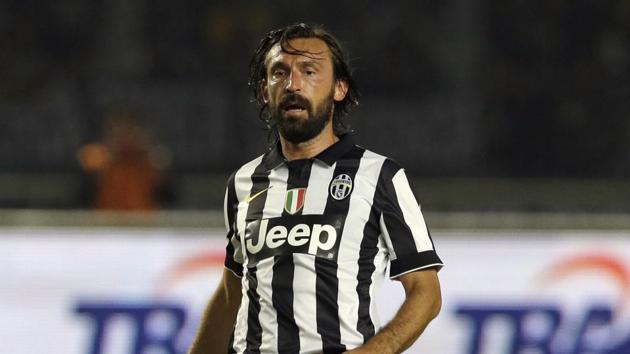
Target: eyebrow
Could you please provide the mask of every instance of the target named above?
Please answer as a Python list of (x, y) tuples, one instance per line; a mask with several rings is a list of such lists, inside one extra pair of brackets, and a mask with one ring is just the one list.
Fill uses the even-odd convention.
[[(307, 59), (302, 60), (298, 60), (297, 65), (301, 68), (311, 66), (317, 68), (321, 68), (322, 64), (322, 60), (326, 60), (323, 58), (320, 59), (316, 58), (306, 57)], [(289, 69), (289, 65), (288, 65), (282, 61), (277, 60), (273, 62), (269, 69), (271, 71), (278, 68), (287, 69)]]
[(308, 58), (310, 59), (302, 60), (298, 60), (297, 65), (300, 67), (312, 66), (318, 68), (322, 66), (322, 61), (325, 59), (314, 59)]
[(268, 69), (269, 71), (273, 71), (273, 70), (278, 68), (285, 69), (285, 70), (289, 69), (289, 66), (285, 63), (281, 61), (275, 61)]

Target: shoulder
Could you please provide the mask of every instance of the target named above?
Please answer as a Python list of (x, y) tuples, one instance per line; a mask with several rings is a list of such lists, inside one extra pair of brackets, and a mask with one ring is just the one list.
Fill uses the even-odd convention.
[(242, 171), (247, 170), (253, 170), (260, 165), (267, 154), (262, 154), (240, 166), (237, 170), (235, 170), (234, 174), (237, 174)]
[(375, 164), (380, 165), (380, 180), (391, 180), (395, 174), (401, 171), (404, 171), (403, 167), (396, 161), (384, 155), (380, 154), (368, 149), (362, 147), (356, 144), (355, 147), (363, 150), (362, 163), (371, 164)]
[(226, 184), (229, 193), (231, 198), (237, 198), (242, 189), (246, 187), (251, 182), (251, 178), (255, 171), (261, 164), (265, 155), (263, 154), (245, 163), (231, 173), (228, 178)]
[(228, 180), (228, 183), (240, 182), (238, 181), (245, 177), (248, 178), (253, 174), (257, 167), (261, 165), (266, 154), (263, 154), (245, 163), (235, 170), (233, 171)]

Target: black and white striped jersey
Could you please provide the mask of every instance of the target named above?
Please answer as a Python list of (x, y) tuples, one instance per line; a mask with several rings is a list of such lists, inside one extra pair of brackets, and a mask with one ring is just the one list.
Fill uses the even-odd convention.
[(225, 214), (228, 242), (225, 266), (242, 279), (243, 296), (234, 330), (230, 353), (338, 353), (361, 345), (375, 334), (380, 326), (375, 307), (375, 299), (389, 263), (391, 279), (419, 269), (442, 266), (426, 226), (419, 206), (409, 185), (403, 169), (391, 160), (356, 145), (350, 136), (346, 136), (313, 159), (286, 161), (278, 148), (244, 165), (229, 178), (225, 200)]

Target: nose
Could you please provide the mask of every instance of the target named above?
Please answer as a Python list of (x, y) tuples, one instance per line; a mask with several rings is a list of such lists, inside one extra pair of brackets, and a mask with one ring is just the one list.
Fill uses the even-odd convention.
[(291, 70), (291, 72), (287, 80), (286, 87), (286, 91), (292, 93), (296, 92), (301, 90), (301, 78), (300, 74), (298, 70)]

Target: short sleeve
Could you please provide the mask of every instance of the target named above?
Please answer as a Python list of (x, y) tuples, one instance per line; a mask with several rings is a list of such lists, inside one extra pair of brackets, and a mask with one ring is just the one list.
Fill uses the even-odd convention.
[(375, 203), (380, 211), (380, 218), (379, 222), (381, 234), (389, 251), (390, 261), (390, 277), (394, 279), (404, 274), (414, 271), (429, 268), (435, 268), (439, 269), (444, 265), (435, 250), (434, 244), (427, 227), (419, 205), (410, 186), (404, 170), (391, 160), (385, 160), (377, 188)]
[(225, 267), (239, 277), (242, 277), (243, 273), (243, 260), (241, 243), (235, 226), (235, 216), (238, 205), (238, 200), (236, 196), (234, 181), (234, 173), (229, 179), (227, 185), (224, 200), (224, 215), (225, 225), (227, 233), (226, 237), (227, 241), (226, 250), (226, 254), (224, 263)]

